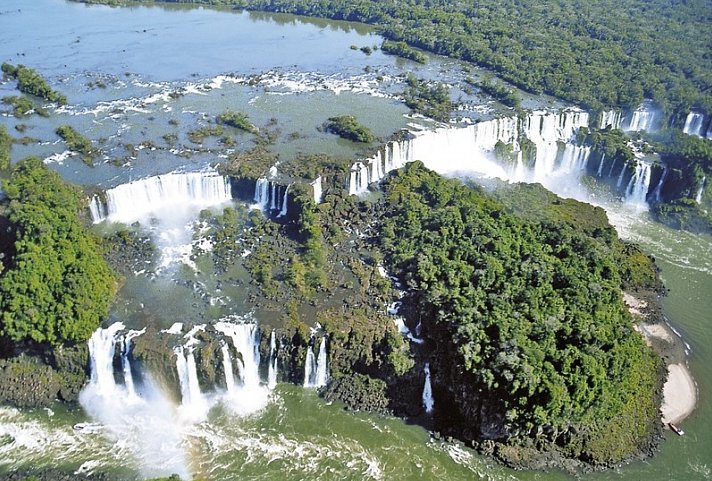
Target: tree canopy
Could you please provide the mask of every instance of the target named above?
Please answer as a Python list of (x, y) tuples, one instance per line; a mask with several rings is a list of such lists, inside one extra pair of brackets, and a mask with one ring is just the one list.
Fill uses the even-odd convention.
[[(551, 211), (548, 218), (538, 222), (514, 216), (502, 205), (480, 192), (453, 180), (445, 180), (416, 163), (395, 174), (386, 184), (387, 217), (382, 226), (382, 241), (389, 267), (413, 293), (426, 337), (435, 342), (435, 368), (449, 372), (454, 401), (466, 419), (473, 406), (481, 406), (507, 428), (502, 436), (526, 435), (546, 428), (557, 434), (567, 433), (567, 446), (576, 455), (591, 455), (593, 461), (619, 459), (636, 451), (648, 436), (658, 416), (653, 394), (660, 384), (660, 360), (646, 347), (641, 336), (633, 330), (633, 320), (621, 301), (622, 273), (607, 229), (594, 230), (598, 236), (588, 235)], [(482, 419), (470, 418), (470, 423), (486, 424)], [(568, 436), (573, 431), (587, 433), (583, 436)], [(626, 431), (624, 441), (615, 437)]]
[(9, 77), (16, 79), (18, 83), (18, 89), (22, 92), (56, 103), (60, 105), (65, 105), (67, 101), (66, 97), (62, 94), (52, 89), (43, 77), (33, 69), (20, 64), (14, 66), (8, 63), (3, 63), (1, 68), (3, 73)]
[[(393, 41), (403, 41), (412, 46), (472, 62), (490, 68), (500, 77), (529, 92), (550, 94), (591, 108), (614, 107), (635, 107), (645, 98), (652, 98), (661, 104), (671, 116), (684, 116), (692, 106), (712, 113), (712, 58), (709, 54), (709, 40), (712, 36), (712, 9), (708, 0), (669, 2), (662, 0), (483, 0), (476, 2), (453, 2), (445, 0), (393, 0), (389, 1), (353, 0), (312, 1), (303, 0), (174, 0), (179, 2), (234, 6), (248, 9), (290, 13), (362, 22), (377, 25), (384, 36)], [(88, 3), (120, 4), (123, 0), (82, 0)]]
[(14, 251), (8, 257), (5, 270), (0, 278), (0, 333), (16, 342), (26, 340), (54, 345), (86, 341), (105, 316), (116, 289), (116, 280), (102, 256), (97, 240), (85, 229), (77, 214), (86, 207), (84, 198), (77, 189), (65, 183), (58, 174), (46, 167), (40, 159), (28, 158), (14, 166), (11, 177), (2, 185), (9, 201), (7, 215), (15, 236)]

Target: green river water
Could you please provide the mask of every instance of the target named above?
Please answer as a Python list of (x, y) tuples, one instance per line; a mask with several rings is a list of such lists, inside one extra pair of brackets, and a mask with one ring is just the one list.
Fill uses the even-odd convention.
[[(352, 112), (382, 138), (410, 124), (430, 125), (426, 120), (408, 117), (406, 107), (395, 98), (406, 72), (449, 81), (463, 75), (461, 64), (436, 57), (423, 67), (375, 52), (369, 57), (349, 46), (379, 45), (382, 40), (367, 27), (299, 18), (203, 9), (146, 7), (110, 8), (53, 0), (20, 1), (0, 0), (0, 60), (34, 67), (69, 98), (69, 106), (54, 112), (50, 118), (16, 119), (4, 113), (0, 119), (15, 136), (15, 125), (27, 124), (25, 134), (40, 141), (12, 148), (14, 161), (31, 154), (41, 156), (69, 181), (106, 188), (132, 179), (177, 170), (199, 170), (219, 161), (224, 149), (209, 143), (206, 149), (196, 149), (185, 139), (187, 132), (227, 108), (246, 112), (254, 123), (262, 126), (274, 117), (280, 129), (276, 150), (286, 159), (298, 152), (323, 152), (352, 158), (363, 152), (314, 128), (330, 116)], [(175, 465), (184, 467), (180, 474), (208, 480), (378, 479), (383, 480), (568, 480), (572, 476), (556, 472), (517, 472), (502, 467), (461, 445), (433, 439), (425, 429), (398, 419), (346, 412), (338, 405), (326, 404), (312, 391), (280, 384), (263, 411), (243, 418), (217, 406), (204, 423), (178, 425), (182, 449), (168, 465), (151, 465), (149, 452), (137, 456), (135, 438), (114, 439), (101, 433), (76, 432), (72, 425), (89, 420), (83, 411), (58, 405), (50, 410), (24, 411), (0, 407), (0, 473), (45, 466), (76, 472), (106, 472), (128, 479), (171, 474)], [(655, 458), (580, 478), (599, 480), (708, 480), (712, 478), (712, 238), (673, 231), (648, 220), (646, 212), (629, 211), (619, 205), (608, 205), (609, 215), (623, 237), (640, 242), (657, 260), (670, 293), (663, 302), (667, 318), (689, 347), (689, 366), (698, 385), (699, 401), (696, 411), (683, 424), (686, 437), (669, 434)], [(180, 312), (198, 316), (197, 308), (181, 305), (182, 290), (161, 294), (145, 292), (150, 283), (137, 276), (122, 292), (112, 317), (141, 324), (137, 303), (165, 328)], [(67, 122), (100, 144), (105, 153), (101, 165), (91, 169), (66, 152), (52, 131)], [(164, 134), (176, 134), (177, 146), (159, 144), (128, 154), (126, 144), (140, 145), (145, 139), (161, 139)], [(16, 95), (13, 82), (0, 83), (0, 96)], [(237, 135), (235, 150), (249, 148), (251, 140)], [(166, 93), (183, 88), (184, 96), (169, 100)], [(553, 104), (551, 99), (527, 100), (532, 106)], [(492, 105), (473, 115), (493, 115)], [(161, 434), (149, 441), (161, 449)], [(242, 299), (236, 311), (250, 311)], [(244, 81), (250, 75), (259, 76), (259, 82)]]

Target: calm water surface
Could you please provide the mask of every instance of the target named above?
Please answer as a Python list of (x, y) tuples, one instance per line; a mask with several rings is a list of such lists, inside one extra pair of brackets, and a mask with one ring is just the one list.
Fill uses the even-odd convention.
[[(309, 151), (354, 157), (362, 152), (315, 129), (329, 116), (353, 112), (382, 138), (414, 121), (404, 116), (407, 110), (396, 98), (405, 72), (415, 71), (422, 76), (441, 76), (445, 82), (462, 74), (460, 65), (440, 58), (422, 67), (374, 52), (370, 57), (349, 46), (379, 45), (381, 40), (365, 26), (208, 9), (149, 7), (113, 8), (46, 0), (20, 1), (0, 0), (0, 60), (34, 67), (70, 98), (69, 106), (55, 111), (49, 119), (0, 117), (15, 136), (14, 126), (27, 124), (25, 134), (40, 142), (13, 148), (13, 160), (38, 154), (70, 181), (106, 188), (138, 177), (177, 170), (200, 170), (220, 160), (228, 150), (211, 140), (199, 148), (187, 139), (187, 131), (206, 125), (225, 108), (246, 112), (259, 127), (276, 118), (281, 133), (275, 149), (285, 157)], [(185, 459), (176, 460), (183, 474), (213, 480), (252, 479), (401, 479), (564, 480), (573, 478), (560, 473), (515, 472), (503, 468), (465, 448), (431, 439), (425, 430), (399, 420), (344, 412), (339, 405), (326, 405), (312, 392), (288, 385), (278, 387), (265, 411), (242, 418), (216, 407), (207, 423), (179, 425)], [(712, 478), (712, 328), (712, 239), (672, 231), (614, 206), (608, 212), (625, 237), (639, 241), (659, 262), (670, 293), (665, 302), (665, 313), (690, 347), (690, 366), (699, 385), (700, 403), (694, 415), (684, 423), (686, 437), (669, 436), (656, 458), (583, 478), (603, 480), (704, 480)], [(72, 424), (87, 420), (84, 412), (57, 406), (52, 410), (25, 412), (0, 408), (0, 472), (45, 465), (83, 472), (107, 471), (126, 478), (171, 474), (176, 466), (151, 466), (139, 461), (130, 439), (113, 440), (101, 433), (75, 433)], [(118, 301), (113, 317), (131, 316), (135, 303), (171, 318), (182, 310), (164, 307), (184, 295), (167, 280), (148, 281), (136, 278)], [(88, 135), (104, 152), (98, 166), (90, 168), (66, 152), (53, 130), (67, 122)], [(252, 146), (249, 136), (236, 134), (234, 150)], [(17, 94), (11, 82), (0, 85), (0, 96)], [(126, 144), (138, 146), (150, 138), (155, 144), (133, 153)], [(156, 288), (137, 301), (130, 293), (145, 290), (148, 284)], [(162, 139), (171, 133), (179, 140), (173, 146)]]

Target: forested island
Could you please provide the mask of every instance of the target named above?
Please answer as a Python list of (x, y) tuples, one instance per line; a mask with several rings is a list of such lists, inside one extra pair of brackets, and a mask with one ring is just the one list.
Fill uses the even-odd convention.
[[(198, 391), (230, 391), (233, 367), (245, 383), (246, 354), (226, 347), (230, 336), (212, 325), (223, 301), (238, 291), (261, 322), (254, 340), (255, 370), (270, 381), (317, 388), (320, 396), (348, 409), (401, 417), (428, 428), (435, 437), (452, 439), (517, 469), (560, 469), (573, 473), (604, 469), (654, 455), (663, 437), (660, 406), (673, 347), (662, 349), (643, 334), (647, 324), (664, 322), (659, 303), (665, 292), (655, 261), (637, 245), (620, 239), (602, 208), (554, 195), (539, 184), (476, 183), (466, 179), (447, 179), (404, 153), (413, 152), (424, 133), (401, 130), (385, 141), (355, 115), (322, 115), (312, 131), (337, 135), (360, 148), (357, 158), (298, 152), (288, 159), (274, 149), (281, 127), (275, 118), (260, 123), (246, 113), (222, 106), (185, 131), (185, 141), (171, 131), (140, 146), (189, 157), (193, 152), (214, 155), (209, 172), (172, 172), (130, 192), (222, 198), (196, 214), (186, 268), (170, 280), (192, 289), (202, 316), (187, 327), (160, 329), (147, 313), (143, 330), (115, 337), (107, 362), (112, 383), (126, 386), (156, 380), (175, 404), (188, 399), (180, 361), (192, 362)], [(580, 171), (582, 181), (619, 200), (632, 195), (647, 175), (642, 201), (658, 221), (693, 232), (712, 233), (712, 141), (681, 132), (689, 113), (712, 114), (710, 58), (698, 33), (710, 31), (712, 14), (702, 1), (673, 6), (656, 2), (555, 2), (547, 8), (533, 3), (484, 1), (472, 6), (435, 1), (333, 2), (206, 0), (195, 3), (316, 16), (374, 24), (386, 39), (380, 50), (420, 64), (428, 62), (424, 50), (486, 66), (502, 80), (465, 77), (460, 87), (475, 89), (504, 105), (506, 116), (469, 123), (465, 128), (516, 126), (517, 136), (493, 142), (491, 160), (501, 167), (535, 170), (545, 148), (540, 138), (547, 122), (559, 126), (590, 113), (571, 108), (552, 113), (523, 109), (522, 94), (550, 94), (590, 110), (591, 122), (576, 124), (574, 139), (552, 139), (554, 160), (559, 163), (585, 152), (588, 163)], [(152, 228), (160, 224), (159, 215), (112, 227), (109, 190), (71, 185), (41, 159), (32, 157), (11, 163), (12, 144), (21, 142), (0, 124), (0, 170), (3, 174), (0, 227), (0, 402), (22, 408), (49, 408), (57, 399), (74, 406), (92, 371), (87, 340), (119, 315), (110, 312), (120, 286), (133, 277), (161, 278), (155, 265), (162, 252)], [(31, 67), (3, 63), (3, 74), (26, 96), (3, 98), (15, 119), (68, 103)], [(406, 74), (399, 102), (443, 126), (451, 122), (457, 104), (447, 83)], [(634, 109), (650, 98), (664, 111), (664, 125), (655, 132), (624, 131), (603, 121), (608, 109)], [(117, 159), (99, 159), (108, 139), (92, 139), (67, 123), (51, 131), (90, 171), (98, 170), (99, 161), (122, 167)], [(316, 384), (308, 375), (323, 353), (329, 372)], [(651, 305), (641, 320), (623, 298), (640, 298)], [(210, 272), (219, 296), (210, 297), (200, 271)], [(127, 165), (140, 149), (126, 143)], [(124, 0), (84, 0), (88, 3), (124, 5)], [(440, 126), (431, 139), (454, 131)], [(52, 479), (53, 472), (29, 473)], [(195, 88), (202, 95), (214, 87)]]

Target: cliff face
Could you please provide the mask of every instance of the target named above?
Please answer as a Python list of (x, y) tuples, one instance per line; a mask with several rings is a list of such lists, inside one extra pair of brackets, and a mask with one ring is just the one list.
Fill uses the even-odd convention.
[[(516, 466), (541, 466), (541, 452), (550, 466), (567, 464), (566, 459), (578, 459), (600, 468), (647, 450), (656, 433), (657, 413), (653, 395), (637, 395), (629, 386), (654, 392), (659, 379), (654, 358), (645, 354), (620, 309), (620, 289), (624, 282), (655, 287), (650, 261), (619, 243), (601, 211), (573, 201), (564, 201), (536, 186), (503, 196), (527, 200), (505, 206), (481, 192), (441, 178), (415, 163), (387, 180), (385, 192), (365, 201), (345, 194), (344, 185), (326, 183), (320, 204), (315, 204), (313, 191), (295, 185), (289, 192), (290, 218), (272, 219), (255, 212), (246, 217), (250, 227), (235, 236), (235, 218), (222, 214), (216, 222), (204, 217), (217, 244), (201, 255), (212, 256), (225, 268), (238, 263), (249, 272), (249, 281), (241, 281), (259, 324), (252, 318), (229, 318), (162, 331), (135, 332), (116, 325), (97, 337), (92, 352), (92, 369), (100, 368), (103, 378), (92, 376), (90, 384), (108, 383), (127, 395), (149, 382), (157, 382), (175, 403), (183, 404), (203, 398), (205, 394), (252, 386), (262, 389), (280, 380), (319, 389), (327, 399), (341, 399), (348, 408), (407, 416), (439, 432), (464, 440)], [(627, 407), (615, 425), (602, 421), (603, 429), (591, 430), (587, 412), (602, 412), (607, 402)], [(601, 373), (604, 366), (612, 366), (607, 353), (618, 359), (638, 352), (635, 370), (621, 368), (613, 385)], [(609, 394), (605, 400), (597, 399), (592, 384)], [(41, 382), (53, 392), (57, 384), (50, 379)], [(585, 357), (581, 348), (588, 346), (597, 354)], [(247, 256), (226, 254), (239, 252), (250, 246)], [(626, 428), (636, 436), (618, 436)], [(610, 326), (597, 320), (616, 319)], [(47, 400), (52, 394), (32, 395)], [(633, 439), (627, 445), (615, 439)]]

